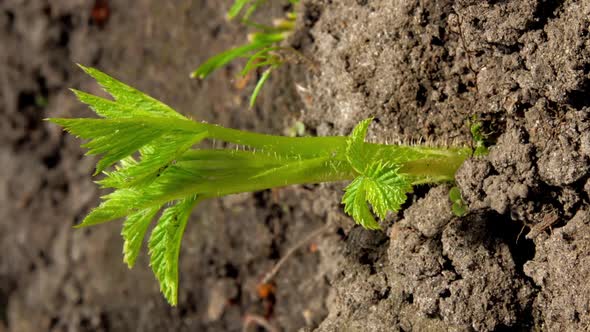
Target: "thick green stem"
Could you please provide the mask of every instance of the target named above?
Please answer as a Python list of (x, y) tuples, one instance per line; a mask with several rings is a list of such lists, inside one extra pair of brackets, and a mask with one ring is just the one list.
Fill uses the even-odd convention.
[(299, 162), (286, 166), (284, 170), (279, 170), (276, 172), (269, 171), (262, 175), (244, 179), (238, 182), (235, 178), (229, 178), (218, 181), (204, 183), (198, 188), (208, 193), (206, 195), (212, 197), (219, 197), (231, 194), (264, 190), (298, 184), (313, 184), (327, 182), (335, 182), (353, 179), (356, 174), (346, 163), (342, 162), (333, 163), (325, 158), (318, 158)]
[[(219, 150), (215, 151), (198, 150), (188, 153), (175, 166), (194, 175), (187, 178), (187, 184), (175, 194), (179, 197), (195, 193), (208, 197), (218, 197), (232, 194), (256, 191), (298, 184), (306, 184), (352, 180), (359, 175), (346, 160), (339, 159), (340, 155), (330, 155), (325, 152), (315, 150), (320, 156), (311, 158), (307, 157), (297, 158), (252, 151), (235, 151)], [(400, 166), (400, 173), (408, 175), (414, 184), (427, 183), (435, 183), (453, 180), (455, 172), (468, 155), (468, 149), (449, 149), (445, 153), (422, 151), (429, 157), (402, 161), (398, 155), (382, 161), (387, 162), (395, 160), (394, 165)], [(332, 141), (337, 137), (330, 137), (330, 140), (324, 141), (325, 138), (310, 138), (304, 141), (300, 141), (305, 148), (309, 144), (317, 147)], [(380, 156), (386, 155), (395, 147), (365, 143), (368, 147), (380, 149)]]
[[(302, 160), (320, 157), (326, 157), (330, 162), (326, 162), (321, 170), (313, 169), (318, 174), (304, 178), (301, 174), (315, 174), (311, 172), (305, 172), (306, 165), (302, 164), (297, 167), (303, 171), (295, 178), (281, 185), (346, 180), (350, 180), (358, 175), (346, 162), (346, 153), (347, 137), (343, 136), (313, 137), (289, 137), (269, 135), (242, 131), (209, 124), (202, 124), (208, 132), (208, 137), (249, 147), (263, 151), (267, 154), (274, 154), (280, 158), (288, 159), (283, 162), (277, 162), (277, 165), (282, 165), (294, 159)], [(413, 177), (417, 183), (452, 181), (456, 171), (459, 167), (471, 154), (471, 150), (467, 148), (453, 148), (389, 145), (369, 143), (364, 143), (369, 156), (372, 160), (384, 163), (392, 163), (400, 166), (400, 172)], [(330, 168), (333, 168), (338, 161), (338, 171), (330, 172)], [(335, 174), (341, 174), (341, 178), (334, 178)], [(274, 185), (275, 183), (269, 183), (264, 186)], [(260, 154), (251, 159), (260, 158)], [(322, 180), (325, 176), (326, 180)]]
[(316, 137), (288, 137), (262, 134), (227, 128), (221, 126), (204, 123), (199, 123), (203, 128), (208, 131), (208, 137), (212, 139), (216, 139), (235, 144), (247, 146), (256, 149), (263, 150), (270, 153), (275, 152), (279, 154), (301, 156), (302, 158), (320, 156), (334, 156), (341, 160), (344, 155), (346, 146), (346, 137), (338, 136)]

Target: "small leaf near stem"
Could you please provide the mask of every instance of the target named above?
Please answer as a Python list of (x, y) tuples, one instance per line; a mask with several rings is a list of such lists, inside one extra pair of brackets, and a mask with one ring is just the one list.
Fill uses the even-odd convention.
[(345, 212), (353, 217), (356, 222), (369, 229), (380, 229), (379, 225), (371, 215), (367, 203), (371, 204), (373, 210), (381, 219), (385, 218), (388, 211), (397, 211), (407, 198), (406, 193), (412, 191), (412, 184), (409, 176), (399, 172), (400, 166), (386, 161), (374, 160), (364, 141), (372, 117), (359, 123), (354, 129), (347, 142), (347, 158), (352, 168), (360, 174), (347, 188), (342, 201), (345, 205)]

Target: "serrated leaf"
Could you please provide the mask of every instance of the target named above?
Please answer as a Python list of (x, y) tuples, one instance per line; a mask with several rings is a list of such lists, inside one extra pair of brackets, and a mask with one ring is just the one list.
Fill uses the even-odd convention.
[(381, 219), (385, 218), (388, 211), (398, 211), (407, 198), (407, 193), (412, 191), (412, 186), (406, 177), (398, 173), (398, 168), (378, 163), (376, 163), (367, 171), (367, 200), (371, 205), (374, 211)]
[(124, 105), (129, 108), (151, 113), (156, 116), (182, 119), (186, 118), (165, 104), (139, 91), (104, 73), (97, 69), (78, 65), (82, 69), (89, 75), (95, 79), (111, 96), (113, 96), (118, 104)]
[(144, 185), (148, 184), (159, 176), (178, 158), (192, 146), (204, 139), (208, 134), (204, 132), (200, 134), (184, 134), (164, 135), (141, 149), (141, 160), (125, 167), (119, 167), (115, 172), (105, 172), (106, 178), (97, 182), (104, 187), (117, 188), (121, 188)]
[(407, 199), (406, 193), (412, 191), (411, 184), (403, 174), (398, 174), (398, 167), (392, 167), (379, 163), (374, 163), (365, 172), (365, 174), (358, 176), (345, 190), (345, 194), (342, 201), (345, 205), (345, 212), (353, 217), (356, 222), (368, 229), (379, 229), (379, 225), (375, 220), (371, 214), (367, 203), (370, 203), (374, 212), (383, 220), (386, 216), (388, 211), (397, 211)]
[(167, 113), (155, 113), (136, 108), (123, 103), (103, 98), (75, 89), (70, 90), (75, 94), (79, 101), (87, 105), (97, 114), (102, 117), (114, 119), (119, 118), (129, 118), (152, 117), (179, 118), (181, 117), (174, 117)]
[(141, 148), (167, 133), (173, 133), (178, 140), (182, 140), (181, 134), (192, 135), (199, 135), (203, 133), (203, 129), (195, 126), (188, 120), (147, 117), (136, 119), (129, 118), (111, 119), (48, 119), (51, 121), (62, 126), (69, 132), (79, 137), (91, 140), (81, 146), (89, 148), (88, 155), (104, 154), (102, 158), (98, 163), (95, 174), (99, 173), (116, 162), (132, 154)]
[(178, 278), (178, 264), (181, 241), (191, 210), (198, 201), (195, 197), (185, 199), (179, 202), (175, 205), (166, 209), (163, 213), (152, 233), (149, 240), (149, 246), (150, 264), (159, 283), (161, 291), (169, 303), (174, 306), (177, 304)]
[(142, 210), (133, 214), (129, 215), (123, 225), (121, 234), (124, 240), (123, 252), (124, 256), (124, 261), (130, 269), (133, 267), (140, 251), (142, 243), (150, 223), (160, 208), (159, 206)]
[(368, 118), (357, 124), (348, 138), (347, 141), (346, 155), (349, 162), (355, 171), (361, 174), (365, 172), (367, 166), (371, 164), (371, 157), (369, 153), (364, 147), (364, 143), (368, 128), (373, 119), (374, 118)]
[(95, 225), (126, 216), (137, 211), (136, 207), (139, 199), (144, 198), (144, 191), (135, 189), (120, 189), (101, 197), (103, 201), (100, 205), (92, 210), (84, 219), (81, 223), (74, 227), (79, 228)]
[[(407, 198), (406, 193), (412, 191), (412, 186), (408, 176), (399, 173), (399, 167), (393, 163), (380, 161), (378, 156), (368, 149), (365, 139), (372, 117), (359, 123), (353, 130), (347, 140), (346, 155), (348, 162), (359, 175), (346, 189), (343, 199), (346, 213), (352, 216), (355, 221), (366, 228), (375, 229), (378, 225), (370, 214), (367, 202), (371, 204), (373, 211), (383, 220), (386, 216), (388, 211), (398, 211)], [(394, 159), (390, 155), (389, 160)]]
[(95, 225), (117, 219), (137, 212), (149, 208), (159, 206), (174, 200), (180, 199), (192, 192), (198, 192), (199, 188), (199, 184), (207, 184), (202, 177), (185, 169), (174, 166), (168, 169), (155, 181), (150, 184), (140, 188), (120, 188), (111, 193), (101, 197), (102, 201), (100, 205), (92, 210), (76, 228), (80, 228)]
[(373, 230), (380, 229), (380, 225), (376, 221), (369, 209), (367, 202), (367, 194), (366, 189), (367, 181), (367, 177), (360, 176), (355, 179), (346, 187), (342, 202), (345, 206), (345, 213), (353, 217), (356, 222), (365, 228)]
[(67, 131), (79, 137), (92, 140), (82, 146), (89, 149), (88, 154), (92, 155), (103, 154), (103, 156), (97, 164), (95, 175), (99, 173), (109, 166), (122, 159), (129, 156), (140, 148), (163, 134), (161, 130), (146, 125), (140, 121), (132, 121), (118, 122), (114, 120), (80, 119), (54, 119), (52, 121), (65, 127)]

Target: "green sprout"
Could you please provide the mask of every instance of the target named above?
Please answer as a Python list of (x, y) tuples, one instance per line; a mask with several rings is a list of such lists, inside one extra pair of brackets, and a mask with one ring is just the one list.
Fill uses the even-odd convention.
[[(84, 71), (95, 79), (115, 100), (106, 99), (80, 91), (73, 90), (80, 101), (87, 105), (102, 118), (48, 119), (88, 142), (82, 145), (90, 150), (86, 154), (102, 156), (97, 165), (95, 174), (105, 174), (98, 184), (114, 191), (102, 197), (102, 203), (91, 211), (77, 227), (90, 226), (126, 217), (122, 227), (124, 260), (130, 268), (134, 265), (151, 222), (162, 211), (148, 241), (150, 263), (164, 295), (171, 305), (177, 305), (178, 275), (178, 261), (182, 236), (193, 208), (202, 200), (235, 194), (291, 185), (341, 181), (353, 181), (346, 187), (342, 202), (346, 213), (366, 229), (380, 229), (380, 224), (376, 220), (373, 213), (383, 220), (389, 211), (397, 211), (406, 200), (406, 196), (415, 185), (453, 181), (456, 170), (471, 153), (469, 148), (390, 145), (364, 142), (371, 119), (364, 120), (355, 127), (350, 136), (296, 137), (275, 136), (232, 129), (188, 119), (168, 106), (117, 80), (95, 69), (82, 67)], [(195, 147), (201, 142), (208, 139), (234, 144), (234, 148), (210, 149)]]
[[(285, 63), (285, 61), (279, 54), (280, 51), (289, 51), (297, 53), (295, 50), (280, 45), (292, 32), (295, 27), (296, 15), (294, 11), (288, 13), (284, 18), (273, 21), (273, 25), (265, 25), (252, 22), (250, 18), (256, 9), (266, 1), (264, 0), (236, 0), (227, 15), (228, 19), (234, 19), (244, 12), (240, 22), (255, 29), (255, 32), (248, 34), (248, 43), (225, 51), (210, 58), (195, 70), (191, 75), (192, 78), (204, 79), (216, 70), (239, 58), (246, 58), (248, 59), (246, 64), (240, 73), (243, 78), (259, 68), (263, 71), (250, 98), (250, 108), (253, 107), (261, 90), (273, 71)], [(288, 0), (292, 5), (296, 5), (301, 0)]]
[(473, 155), (477, 157), (478, 156), (483, 156), (488, 154), (488, 148), (486, 143), (488, 136), (484, 131), (484, 126), (482, 122), (478, 120), (477, 116), (473, 116), (471, 120), (470, 130), (474, 144), (473, 151), (474, 149)]
[(300, 136), (304, 136), (306, 132), (306, 128), (304, 123), (299, 121), (296, 121), (291, 127), (287, 128), (286, 133), (287, 136), (292, 137)]
[(458, 187), (452, 187), (449, 192), (449, 198), (452, 204), (451, 208), (454, 215), (458, 216), (459, 217), (466, 215), (468, 211), (468, 207), (464, 200), (463, 199), (460, 191)]

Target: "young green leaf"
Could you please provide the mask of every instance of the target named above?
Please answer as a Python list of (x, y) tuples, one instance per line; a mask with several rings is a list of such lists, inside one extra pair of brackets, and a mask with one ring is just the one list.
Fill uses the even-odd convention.
[(77, 228), (91, 226), (110, 221), (137, 212), (138, 209), (135, 209), (139, 199), (143, 198), (143, 190), (128, 188), (123, 189), (119, 189), (100, 198), (104, 201), (99, 206), (91, 210), (91, 212), (85, 217), (81, 223), (75, 226)]
[[(161, 102), (123, 83), (96, 69), (78, 65), (81, 68), (98, 82), (109, 94), (115, 98), (118, 105), (125, 105), (127, 110), (136, 110), (139, 112), (148, 112), (156, 116), (185, 119), (185, 117), (181, 115), (168, 106)], [(83, 99), (82, 101), (86, 103)], [(93, 103), (88, 104), (93, 105)]]
[(451, 202), (455, 202), (462, 201), (462, 196), (460, 191), (458, 187), (452, 187), (449, 192), (449, 197), (451, 201)]
[(130, 155), (146, 144), (161, 136), (163, 132), (157, 128), (151, 127), (139, 121), (105, 120), (90, 119), (52, 119), (53, 122), (64, 127), (71, 133), (82, 138), (92, 140), (82, 146), (89, 148), (88, 155), (104, 154), (102, 158), (97, 165), (95, 174), (99, 173), (116, 162)]
[(79, 101), (87, 105), (98, 115), (105, 118), (117, 119), (118, 118), (129, 118), (154, 115), (154, 114), (141, 109), (137, 109), (115, 101), (106, 99), (74, 89), (69, 89), (75, 94)]
[(175, 205), (166, 209), (163, 213), (157, 225), (154, 229), (149, 240), (149, 246), (150, 264), (159, 283), (162, 292), (170, 304), (174, 306), (177, 304), (178, 280), (178, 263), (182, 236), (185, 230), (190, 213), (195, 205), (199, 200), (195, 197), (182, 200)]
[(346, 187), (342, 202), (345, 206), (344, 209), (345, 213), (353, 217), (356, 223), (367, 229), (376, 230), (381, 228), (371, 213), (367, 201), (367, 185), (368, 179), (362, 176), (360, 176), (355, 179)]
[(167, 134), (157, 139), (152, 143), (141, 148), (141, 160), (126, 167), (119, 167), (115, 172), (105, 172), (106, 178), (97, 182), (104, 187), (117, 188), (122, 188), (136, 186), (149, 183), (158, 177), (178, 158), (191, 147), (198, 143), (206, 137), (207, 132), (203, 132), (199, 134), (187, 134), (183, 133)]
[(458, 187), (454, 187), (450, 189), (449, 193), (449, 197), (452, 204), (451, 209), (454, 214), (459, 217), (466, 215), (468, 211), (468, 207), (466, 203), (464, 201), (462, 197), (462, 195)]
[[(173, 145), (168, 154), (173, 156), (189, 148), (193, 141), (191, 136), (204, 130), (195, 127), (194, 123), (164, 104), (135, 89), (128, 86), (96, 69), (79, 66), (87, 73), (97, 80), (101, 86), (117, 100), (113, 101), (105, 99), (80, 91), (72, 90), (81, 101), (89, 106), (99, 115), (107, 119), (49, 119), (63, 126), (74, 135), (91, 140), (83, 146), (89, 148), (88, 154), (104, 154), (102, 158), (97, 165), (96, 175), (116, 162), (131, 155), (136, 151), (156, 140), (157, 146), (162, 146), (162, 140), (157, 140), (168, 132), (185, 131), (185, 136), (177, 134), (166, 136), (166, 142)], [(167, 153), (161, 148), (157, 153), (163, 156), (151, 161), (160, 166), (171, 160), (163, 158)], [(145, 166), (135, 166), (131, 169), (145, 169)], [(170, 136), (176, 138), (170, 142)]]
[(72, 134), (91, 141), (82, 146), (89, 148), (88, 155), (103, 154), (103, 158), (98, 162), (95, 175), (99, 173), (116, 162), (130, 155), (141, 148), (167, 133), (174, 134), (178, 141), (182, 140), (180, 133), (196, 135), (203, 134), (204, 128), (197, 126), (191, 120), (157, 117), (144, 117), (138, 118), (96, 119), (48, 119), (51, 121), (62, 126)]
[(350, 135), (347, 140), (346, 157), (353, 168), (360, 174), (364, 173), (369, 165), (371, 165), (372, 156), (369, 150), (367, 150), (364, 143), (368, 128), (373, 119), (374, 118), (368, 118), (357, 124)]
[(374, 161), (375, 153), (369, 150), (364, 142), (372, 117), (359, 123), (353, 130), (347, 141), (346, 155), (351, 167), (360, 175), (347, 187), (342, 201), (345, 205), (345, 212), (353, 217), (356, 222), (370, 229), (378, 229), (379, 225), (370, 214), (367, 203), (371, 204), (373, 210), (381, 219), (385, 218), (388, 211), (397, 211), (407, 198), (406, 193), (412, 191), (412, 183), (407, 175), (399, 173), (400, 167), (391, 162)]
[(124, 240), (123, 255), (124, 253), (124, 261), (130, 269), (133, 267), (140, 250), (146, 233), (151, 221), (159, 210), (160, 206), (156, 207), (150, 208), (129, 215), (123, 225), (122, 232), (121, 234)]
[(381, 219), (385, 218), (388, 211), (398, 211), (407, 198), (406, 193), (412, 192), (412, 186), (407, 176), (398, 172), (400, 168), (389, 166), (386, 164), (374, 163), (363, 176), (367, 178), (367, 200), (373, 208), (373, 210)]
[(196, 78), (203, 79), (210, 75), (214, 71), (224, 66), (235, 59), (246, 55), (251, 52), (259, 50), (263, 48), (269, 44), (257, 43), (252, 43), (254, 42), (230, 49), (214, 56), (209, 59), (195, 70), (191, 75), (192, 78)]
[(375, 163), (368, 168), (364, 174), (358, 176), (350, 185), (346, 187), (344, 196), (342, 202), (345, 206), (345, 212), (353, 217), (356, 222), (369, 229), (380, 229), (379, 225), (370, 214), (367, 203), (370, 203), (374, 211), (381, 219), (385, 218), (388, 211), (398, 211), (407, 198), (406, 193), (411, 192), (413, 187), (407, 177), (399, 173), (397, 167), (392, 167), (378, 163)]
[(235, 0), (233, 5), (231, 7), (227, 14), (227, 17), (229, 20), (233, 19), (239, 15), (239, 14), (245, 6), (249, 3), (253, 2), (255, 0)]
[(268, 79), (270, 75), (274, 68), (275, 67), (268, 67), (263, 73), (261, 77), (258, 81), (256, 86), (251, 96), (250, 100), (249, 107), (252, 108), (254, 107), (256, 100), (263, 86)]

